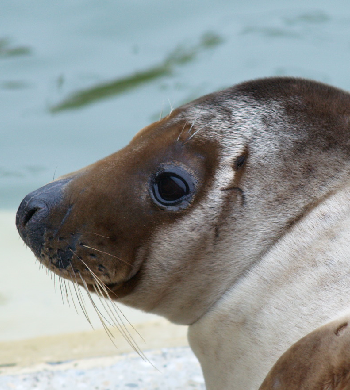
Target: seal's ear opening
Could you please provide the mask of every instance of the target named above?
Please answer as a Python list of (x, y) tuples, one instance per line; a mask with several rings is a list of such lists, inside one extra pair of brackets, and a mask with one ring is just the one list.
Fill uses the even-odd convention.
[(242, 155), (238, 157), (237, 158), (235, 162), (235, 169), (238, 170), (243, 167), (244, 163), (245, 165), (246, 156), (244, 155)]
[(248, 147), (247, 145), (244, 149), (243, 153), (237, 157), (234, 163), (234, 169), (237, 171), (243, 168), (246, 164), (248, 157)]

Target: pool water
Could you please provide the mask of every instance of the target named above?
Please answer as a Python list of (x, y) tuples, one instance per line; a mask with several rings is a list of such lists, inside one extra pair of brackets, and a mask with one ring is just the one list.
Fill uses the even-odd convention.
[[(0, 259), (0, 339), (31, 337), (42, 333), (62, 331), (60, 304), (52, 305), (55, 294), (50, 278), (37, 281), (38, 266), (28, 249), (24, 256), (24, 248), (14, 229), (14, 213), (22, 198), (30, 191), (61, 175), (78, 169), (123, 147), (139, 129), (167, 114), (171, 109), (204, 94), (250, 79), (271, 76), (293, 76), (316, 79), (350, 91), (350, 3), (343, 1), (279, 1), (179, 0), (175, 1), (153, 0), (110, 1), (78, 0), (72, 2), (24, 1), (1, 1), (0, 31), (0, 224), (2, 253)], [(68, 322), (77, 314), (72, 310), (64, 314)]]

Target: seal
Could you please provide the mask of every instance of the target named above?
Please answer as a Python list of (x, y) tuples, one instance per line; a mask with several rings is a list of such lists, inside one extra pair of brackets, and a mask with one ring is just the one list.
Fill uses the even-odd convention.
[(347, 317), (323, 326), (307, 335), (292, 346), (278, 361), (265, 379), (259, 390), (268, 390), (272, 389), (287, 390), (318, 390), (322, 389), (337, 390), (344, 390), (349, 389), (350, 379), (350, 344), (349, 317)]
[(231, 88), (202, 97), (173, 111), (169, 116), (141, 130), (125, 148), (85, 168), (67, 175), (27, 195), (18, 209), (16, 223), (20, 235), (42, 264), (57, 274), (83, 286), (88, 290), (145, 311), (162, 315), (175, 323), (189, 325), (189, 342), (202, 367), (207, 389), (257, 389), (279, 357), (300, 339), (321, 326), (346, 314), (350, 301), (350, 137), (350, 94), (317, 82), (291, 78), (271, 78), (242, 83)]

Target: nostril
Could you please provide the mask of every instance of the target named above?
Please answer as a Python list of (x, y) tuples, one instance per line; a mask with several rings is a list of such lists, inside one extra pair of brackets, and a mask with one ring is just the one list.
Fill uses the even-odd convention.
[(29, 203), (25, 198), (21, 204), (17, 212), (16, 217), (16, 225), (19, 232), (24, 240), (23, 234), (26, 235), (31, 231), (36, 230), (41, 222), (44, 221), (49, 211), (46, 202), (39, 200), (29, 200)]
[(24, 217), (23, 222), (23, 227), (25, 227), (30, 220), (39, 209), (40, 211), (40, 207), (32, 207), (34, 208), (30, 209)]
[(24, 241), (36, 254), (38, 256), (40, 255), (41, 245), (43, 241), (43, 236), (45, 232), (46, 224), (46, 219), (48, 214), (48, 210), (47, 206), (45, 202), (33, 199), (28, 202), (25, 198), (21, 204), (17, 212), (16, 217), (16, 225), (19, 233), (21, 237)]
[(60, 214), (58, 207), (61, 203), (63, 199), (66, 186), (72, 178), (68, 178), (52, 182), (28, 194), (22, 201), (17, 211), (16, 218), (16, 224), (19, 234), (23, 240), (33, 251), (38, 258), (40, 258), (42, 254), (42, 249), (47, 238), (45, 235), (49, 231), (49, 237), (52, 237), (52, 230), (50, 234), (50, 222), (51, 218), (55, 218), (55, 216)]

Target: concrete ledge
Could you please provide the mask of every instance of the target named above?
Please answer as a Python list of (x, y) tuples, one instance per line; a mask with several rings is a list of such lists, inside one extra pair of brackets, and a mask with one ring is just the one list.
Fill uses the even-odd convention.
[(185, 389), (204, 390), (205, 387), (199, 364), (189, 347), (165, 348), (145, 352), (149, 361), (145, 361), (134, 353), (130, 353), (114, 357), (87, 359), (44, 367), (41, 371), (24, 374), (0, 376), (0, 390), (11, 390), (15, 389), (28, 390), (34, 389), (39, 390), (59, 389), (72, 390), (85, 389), (92, 390), (108, 390), (127, 389), (150, 390), (154, 389), (181, 390)]

